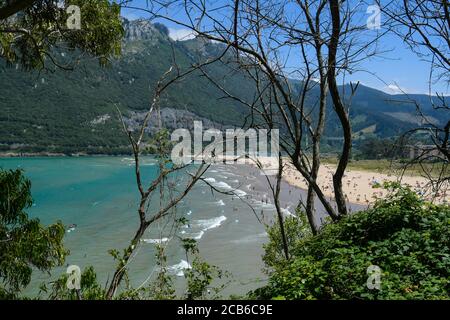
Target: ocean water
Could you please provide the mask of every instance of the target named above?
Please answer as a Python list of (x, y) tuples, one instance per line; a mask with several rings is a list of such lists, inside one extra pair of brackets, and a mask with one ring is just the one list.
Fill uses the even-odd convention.
[[(190, 267), (180, 243), (180, 238), (189, 237), (198, 240), (201, 255), (206, 260), (231, 274), (223, 294), (242, 294), (264, 284), (265, 275), (261, 271), (263, 264), (261, 258), (263, 251), (262, 246), (267, 240), (264, 225), (257, 219), (256, 214), (269, 215), (274, 212), (274, 207), (266, 200), (269, 196), (256, 171), (250, 173), (248, 167), (243, 168), (230, 165), (216, 165), (205, 174), (209, 183), (224, 191), (232, 190), (246, 201), (213, 192), (207, 184), (200, 181), (178, 206), (175, 215), (189, 220), (188, 226), (174, 230), (172, 220), (164, 220), (150, 227), (129, 266), (131, 281), (135, 287), (148, 285), (156, 274), (155, 259), (155, 244), (160, 243), (167, 245), (168, 266), (178, 288), (181, 293), (184, 287), (183, 269)], [(28, 210), (29, 216), (38, 217), (44, 225), (60, 220), (67, 226), (75, 223), (77, 227), (66, 232), (65, 245), (71, 252), (66, 261), (67, 265), (77, 265), (81, 268), (92, 265), (97, 272), (100, 283), (105, 283), (113, 275), (115, 263), (107, 250), (114, 249), (123, 250), (128, 244), (138, 226), (137, 210), (139, 197), (135, 182), (133, 159), (125, 157), (81, 157), (77, 158), (18, 158), (0, 159), (0, 167), (7, 169), (21, 168), (32, 182), (33, 207)], [(33, 281), (25, 293), (36, 294), (39, 283), (47, 282), (66, 271), (64, 267), (54, 269), (51, 275), (35, 273)], [(157, 175), (157, 167), (151, 158), (144, 158), (142, 173), (146, 182)], [(182, 176), (175, 180), (181, 188), (184, 180)], [(156, 206), (159, 200), (154, 197), (152, 206)], [(286, 206), (286, 215), (292, 204)]]

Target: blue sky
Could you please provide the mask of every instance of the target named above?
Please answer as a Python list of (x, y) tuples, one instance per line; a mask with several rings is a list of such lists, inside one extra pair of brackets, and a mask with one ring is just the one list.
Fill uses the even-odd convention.
[[(422, 60), (415, 54), (406, 48), (405, 44), (397, 36), (389, 35), (382, 38), (380, 44), (380, 48), (389, 52), (384, 53), (382, 58), (378, 57), (364, 61), (361, 65), (361, 69), (368, 70), (371, 72), (357, 72), (346, 79), (353, 81), (359, 81), (364, 85), (379, 89), (391, 94), (405, 92), (427, 94), (429, 91), (428, 78), (429, 80), (429, 63)], [(124, 9), (121, 14), (131, 20), (148, 17), (145, 12), (134, 10)], [(169, 23), (166, 21), (160, 21), (168, 26), (172, 34), (177, 36), (189, 34), (189, 31), (180, 27), (173, 23)], [(433, 84), (433, 93), (437, 92), (443, 94), (450, 95), (450, 88), (443, 81)], [(145, 7), (147, 0), (133, 0), (133, 6), (140, 7)], [(167, 12), (172, 16), (182, 20), (183, 16), (183, 12)], [(362, 15), (369, 15), (362, 11)], [(383, 23), (383, 17), (381, 17), (381, 23)]]

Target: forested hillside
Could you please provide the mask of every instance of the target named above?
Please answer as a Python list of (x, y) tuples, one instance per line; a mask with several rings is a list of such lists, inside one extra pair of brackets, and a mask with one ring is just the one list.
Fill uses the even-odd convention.
[[(218, 45), (201, 39), (174, 41), (170, 39), (167, 28), (162, 25), (154, 25), (146, 21), (124, 21), (126, 35), (123, 45), (121, 58), (110, 63), (108, 67), (100, 67), (95, 59), (82, 56), (73, 71), (52, 70), (25, 72), (16, 66), (7, 66), (3, 63), (0, 69), (0, 151), (51, 152), (74, 153), (78, 152), (99, 153), (112, 153), (126, 150), (127, 140), (120, 128), (113, 105), (118, 105), (125, 114), (135, 111), (143, 112), (149, 105), (156, 83), (175, 61), (181, 69), (207, 57), (214, 57), (220, 51)], [(398, 102), (408, 100), (403, 96), (392, 96), (371, 88), (359, 86), (356, 96), (352, 100), (351, 116), (356, 140), (368, 137), (393, 137), (418, 124), (414, 105)], [(224, 96), (209, 80), (197, 73), (176, 84), (162, 97), (161, 108), (167, 108), (173, 116), (177, 117), (175, 110), (183, 110), (181, 115), (186, 118), (186, 112), (194, 118), (208, 119), (219, 125), (242, 125), (248, 110), (237, 102), (229, 99), (220, 99)], [(253, 97), (252, 81), (247, 81), (243, 75), (231, 70), (224, 64), (216, 63), (208, 66), (208, 73), (222, 82), (229, 92), (240, 97)], [(340, 128), (333, 112), (329, 112), (325, 133), (325, 143), (336, 144), (334, 137), (339, 136)], [(426, 112), (432, 121), (440, 121), (439, 113), (431, 109), (426, 96), (414, 96), (425, 105)], [(73, 60), (80, 57), (75, 53), (58, 51), (61, 57)], [(308, 97), (314, 105), (314, 92)], [(294, 87), (300, 83), (293, 81)]]

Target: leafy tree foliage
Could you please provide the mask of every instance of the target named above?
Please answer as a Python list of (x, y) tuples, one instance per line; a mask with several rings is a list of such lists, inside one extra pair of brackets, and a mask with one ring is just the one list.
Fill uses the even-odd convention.
[[(70, 29), (67, 25), (67, 20), (72, 17), (66, 12), (66, 7), (58, 5), (62, 1), (54, 0), (44, 0), (32, 1), (16, 0), (23, 3), (28, 2), (21, 11), (4, 19), (0, 19), (0, 55), (9, 63), (19, 63), (26, 69), (44, 68), (47, 59), (60, 67), (67, 67), (66, 61), (59, 61), (52, 53), (55, 47), (60, 46), (71, 51), (75, 50), (98, 57), (100, 64), (105, 65), (109, 58), (120, 53), (120, 42), (123, 35), (123, 30), (119, 15), (120, 7), (116, 4), (107, 0), (65, 0), (65, 6), (75, 5), (80, 7), (81, 29)], [(0, 0), (0, 10), (6, 10), (10, 5), (10, 1)]]
[(46, 227), (41, 224), (38, 218), (29, 218), (24, 210), (32, 206), (32, 199), (30, 191), (31, 185), (30, 181), (24, 177), (23, 172), (19, 170), (11, 171), (0, 170), (0, 298), (13, 298), (30, 282), (33, 268), (43, 271), (49, 271), (53, 266), (62, 265), (68, 252), (63, 246), (64, 226), (59, 222)]
[[(283, 249), (283, 244), (278, 219), (275, 224), (267, 228), (267, 232), (269, 240), (264, 246), (265, 252), (263, 256), (263, 260), (266, 266), (266, 272), (270, 273), (279, 263), (285, 259), (285, 255)], [(293, 251), (305, 237), (311, 236), (312, 233), (305, 214), (298, 211), (298, 215), (294, 217), (292, 216), (286, 217), (283, 222), (289, 252)]]
[(396, 142), (390, 139), (369, 138), (358, 143), (358, 153), (355, 157), (362, 159), (383, 159), (397, 157), (401, 157), (406, 154), (405, 150), (396, 144)]
[[(384, 200), (380, 200), (372, 209), (353, 214), (336, 223), (326, 225), (320, 234), (314, 237), (307, 237), (298, 242), (293, 252), (294, 257), (290, 262), (280, 261), (274, 268), (268, 286), (252, 293), (252, 297), (296, 299), (450, 299), (450, 209), (448, 205), (435, 205), (425, 202), (410, 190), (392, 184), (392, 194)], [(371, 264), (381, 268), (381, 283), (380, 290), (370, 289), (367, 285), (368, 276), (367, 269)]]
[(99, 300), (104, 299), (105, 291), (97, 281), (97, 275), (93, 267), (89, 266), (83, 270), (81, 275), (80, 286), (82, 291), (78, 292), (75, 290), (71, 290), (67, 288), (67, 283), (69, 275), (65, 274), (61, 275), (58, 279), (51, 283), (50, 288), (45, 284), (42, 285), (40, 289), (42, 294), (47, 294), (46, 298), (53, 300), (79, 300), (82, 295), (82, 299), (89, 300)]
[(218, 268), (218, 267), (211, 265), (202, 259), (200, 255), (196, 240), (186, 238), (188, 239), (183, 239), (183, 246), (186, 253), (186, 257), (192, 256), (192, 267), (184, 271), (185, 277), (187, 281), (187, 287), (185, 299), (189, 300), (204, 299), (213, 299), (218, 298), (219, 292), (223, 289), (224, 285), (216, 286), (218, 287), (212, 285), (215, 280), (228, 276), (229, 275)]
[(165, 253), (165, 246), (158, 244), (156, 250), (157, 266), (159, 270), (156, 278), (150, 286), (149, 291), (152, 298), (156, 300), (171, 300), (176, 298), (175, 292), (176, 292), (173, 282), (173, 279), (168, 272), (167, 263), (167, 257)]

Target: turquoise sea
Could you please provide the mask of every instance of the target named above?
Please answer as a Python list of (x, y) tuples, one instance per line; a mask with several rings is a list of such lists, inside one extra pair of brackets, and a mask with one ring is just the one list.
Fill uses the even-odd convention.
[[(93, 265), (102, 284), (114, 273), (115, 263), (107, 250), (126, 248), (138, 225), (137, 209), (138, 193), (135, 182), (133, 159), (125, 157), (56, 157), (52, 158), (0, 158), (0, 167), (7, 169), (21, 168), (32, 182), (33, 207), (28, 210), (29, 216), (38, 217), (45, 225), (60, 219), (66, 226), (77, 224), (75, 230), (66, 232), (65, 244), (71, 253), (66, 260), (67, 265), (75, 264), (81, 267)], [(248, 203), (227, 195), (213, 193), (205, 183), (199, 182), (177, 208), (177, 214), (190, 220), (188, 227), (173, 231), (172, 223), (165, 221), (154, 224), (145, 236), (146, 241), (141, 243), (136, 256), (130, 264), (131, 279), (134, 286), (147, 285), (155, 274), (155, 242), (166, 239), (169, 269), (173, 275), (178, 288), (183, 288), (183, 269), (189, 266), (178, 238), (188, 236), (198, 240), (201, 255), (209, 262), (232, 274), (231, 282), (223, 292), (244, 293), (261, 285), (265, 277), (261, 270), (263, 266), (261, 259), (262, 245), (266, 240), (265, 228), (258, 220), (248, 204), (252, 205), (258, 213), (268, 214), (273, 211), (273, 206), (263, 200), (268, 196), (266, 186), (261, 185), (261, 181), (257, 174), (249, 172), (249, 167), (239, 168), (229, 165), (219, 165), (210, 169), (206, 175), (209, 182), (224, 188), (236, 188), (246, 198)], [(55, 269), (52, 276), (36, 273), (33, 282), (26, 292), (36, 294), (39, 283), (50, 280), (65, 271), (65, 267)], [(148, 181), (156, 175), (157, 167), (151, 158), (146, 158), (142, 169), (144, 178)], [(184, 183), (181, 177), (177, 184)]]

